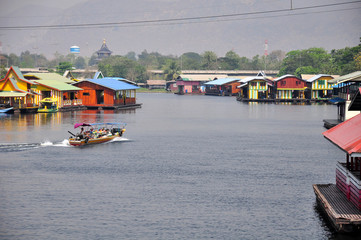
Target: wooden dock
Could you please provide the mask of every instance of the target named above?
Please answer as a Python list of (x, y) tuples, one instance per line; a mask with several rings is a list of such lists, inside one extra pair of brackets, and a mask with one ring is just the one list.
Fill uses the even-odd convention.
[(361, 232), (361, 213), (346, 197), (336, 186), (335, 184), (314, 184), (313, 187), (317, 199), (319, 204), (322, 209), (327, 215), (330, 221), (335, 228), (339, 232), (349, 232), (347, 233), (356, 232)]

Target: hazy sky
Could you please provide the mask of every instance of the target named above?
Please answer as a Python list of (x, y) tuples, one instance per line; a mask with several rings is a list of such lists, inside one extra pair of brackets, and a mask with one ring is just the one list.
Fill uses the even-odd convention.
[(6, 11), (13, 11), (18, 8), (28, 5), (32, 4), (35, 5), (41, 5), (51, 7), (66, 9), (74, 5), (82, 2), (86, 2), (86, 0), (58, 0), (60, 1), (54, 0), (0, 0), (0, 4), (1, 8), (0, 7), (0, 12), (3, 13)]
[[(81, 55), (89, 56), (99, 49), (104, 38), (113, 54), (124, 55), (132, 50), (138, 54), (144, 50), (166, 54), (179, 55), (186, 52), (193, 52), (202, 53), (209, 50), (215, 52), (222, 57), (228, 50), (233, 50), (240, 55), (250, 57), (264, 54), (264, 40), (268, 39), (268, 51), (279, 50), (287, 51), (315, 47), (322, 47), (328, 50), (355, 46), (360, 43), (361, 31), (361, 1), (343, 0), (187, 0), (65, 0), (58, 1), (41, 0), (0, 0), (0, 36), (3, 52), (19, 54), (23, 51), (27, 50), (51, 56), (56, 52), (68, 55), (70, 46), (77, 45), (81, 47)], [(59, 25), (106, 23), (121, 23), (113, 25), (74, 28), (52, 29), (46, 28), (10, 30), (1, 27)], [(139, 21), (148, 21), (170, 19), (195, 18), (197, 19), (184, 21), (145, 23), (140, 24)], [(201, 19), (196, 17), (223, 16), (227, 17), (220, 17)], [(126, 22), (139, 22), (136, 24), (123, 24)]]

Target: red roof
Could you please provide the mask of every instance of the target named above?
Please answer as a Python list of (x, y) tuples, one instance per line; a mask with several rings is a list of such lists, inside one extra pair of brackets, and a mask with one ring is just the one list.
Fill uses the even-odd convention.
[(324, 132), (323, 135), (329, 140), (335, 144), (343, 150), (349, 154), (357, 153), (361, 153), (361, 114), (359, 114), (354, 117)]

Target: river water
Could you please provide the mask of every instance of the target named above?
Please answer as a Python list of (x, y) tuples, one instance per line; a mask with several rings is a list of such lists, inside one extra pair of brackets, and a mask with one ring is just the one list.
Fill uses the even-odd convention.
[[(335, 162), (344, 160), (344, 153), (321, 136), (324, 130), (322, 120), (336, 118), (337, 108), (331, 105), (298, 105), (242, 103), (231, 97), (195, 96), (182, 96), (171, 94), (145, 94), (137, 94), (137, 101), (143, 103), (142, 108), (134, 110), (108, 111), (89, 110), (51, 114), (1, 115), (0, 121), (0, 239), (343, 239), (347, 236), (334, 233), (317, 208), (312, 183), (335, 183)], [(123, 137), (109, 143), (79, 148), (68, 146), (68, 130), (74, 132), (73, 124), (84, 121), (95, 122), (127, 122), (127, 130)]]

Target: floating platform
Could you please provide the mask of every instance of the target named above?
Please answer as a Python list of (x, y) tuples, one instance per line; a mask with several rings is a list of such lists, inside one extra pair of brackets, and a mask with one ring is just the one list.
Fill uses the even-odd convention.
[(346, 197), (336, 186), (335, 184), (314, 184), (313, 187), (317, 200), (321, 208), (326, 214), (334, 227), (338, 232), (351, 233), (357, 232), (361, 232), (361, 213)]
[(119, 105), (113, 105), (105, 106), (107, 105), (97, 106), (89, 106), (91, 105), (86, 106), (86, 109), (90, 109), (105, 110), (115, 110), (128, 109), (132, 109), (141, 108), (142, 104), (143, 103), (139, 103), (135, 104)]
[(237, 101), (246, 102), (262, 102), (281, 103), (298, 103), (309, 104), (320, 103), (325, 104), (329, 104), (328, 100), (324, 99), (277, 99), (269, 98), (259, 99), (255, 99), (243, 98), (238, 96), (237, 99)]
[(337, 125), (342, 122), (343, 121), (341, 121), (337, 119), (325, 119), (323, 120), (324, 124), (324, 127), (327, 129), (329, 129)]

